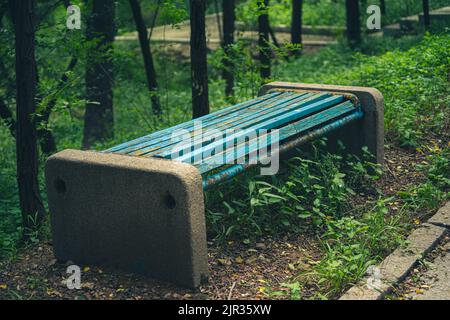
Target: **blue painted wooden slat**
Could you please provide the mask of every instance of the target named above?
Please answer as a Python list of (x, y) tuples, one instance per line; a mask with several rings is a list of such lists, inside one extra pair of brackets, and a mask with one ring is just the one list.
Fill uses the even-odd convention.
[(238, 112), (243, 109), (262, 103), (270, 99), (278, 98), (282, 98), (293, 94), (292, 92), (274, 92), (269, 94), (252, 99), (214, 112), (196, 119), (181, 123), (172, 127), (161, 130), (153, 133), (118, 145), (108, 149), (102, 152), (117, 152), (123, 149), (133, 145), (147, 141), (150, 141), (155, 138), (168, 135), (175, 130), (181, 129), (185, 129), (193, 126), (194, 121), (199, 120), (206, 121), (204, 120), (212, 119), (218, 116)]
[[(357, 109), (350, 100), (320, 112), (311, 116), (290, 124), (279, 129), (278, 134), (279, 144), (286, 140), (301, 133), (311, 129), (319, 125), (324, 124), (332, 120), (339, 118), (352, 112), (356, 112)], [(225, 150), (221, 153), (212, 156), (203, 160), (199, 163), (195, 163), (202, 175), (203, 174), (220, 167), (224, 165), (226, 157), (232, 151), (235, 155), (235, 159), (243, 158), (256, 151), (272, 145), (271, 136), (269, 135), (257, 137), (257, 138), (247, 142), (243, 142), (231, 149)]]
[[(251, 119), (263, 116), (273, 110), (277, 110), (284, 106), (300, 102), (307, 99), (312, 94), (296, 94), (280, 99), (273, 99), (270, 103), (264, 102), (252, 108), (252, 113), (234, 114), (224, 117), (218, 117), (213, 120), (206, 123), (201, 122), (203, 132), (211, 127), (217, 130), (224, 130), (228, 128), (242, 128), (248, 126)], [(131, 148), (121, 150), (120, 153), (139, 156), (145, 155), (148, 156), (152, 156), (163, 149), (165, 149), (182, 141), (184, 133), (189, 133), (196, 137), (195, 127), (193, 126), (184, 130), (185, 131), (172, 132), (169, 137), (163, 137), (144, 143), (135, 146)]]
[[(279, 116), (271, 117), (270, 119), (258, 124), (257, 128), (243, 130), (218, 141), (211, 143), (204, 147), (194, 149), (193, 151), (175, 158), (182, 162), (188, 162), (193, 163), (195, 158), (203, 158), (203, 154), (208, 153), (222, 145), (222, 148), (226, 148), (233, 140), (250, 134), (252, 130), (265, 129), (269, 130), (292, 121), (294, 121), (317, 112), (341, 102), (344, 100), (344, 96), (333, 96), (305, 107), (285, 113)], [(163, 157), (170, 158), (172, 151), (157, 155)]]
[(191, 133), (194, 129), (194, 125), (195, 121), (200, 121), (206, 126), (211, 126), (227, 120), (236, 121), (236, 118), (242, 114), (250, 113), (256, 110), (261, 110), (262, 105), (275, 105), (298, 98), (307, 94), (308, 93), (292, 93), (292, 92), (274, 96), (268, 96), (263, 100), (259, 100), (253, 103), (243, 105), (238, 108), (232, 107), (226, 108), (216, 113), (214, 117), (207, 115), (177, 126), (169, 128), (166, 132), (160, 131), (144, 140), (140, 139), (137, 139), (125, 144), (122, 144), (120, 148), (115, 148), (109, 149), (116, 153), (135, 155), (141, 155), (140, 150), (146, 151), (148, 150), (152, 151), (160, 149), (161, 145), (158, 145), (162, 142), (167, 141), (180, 135), (181, 130), (186, 130)]
[[(263, 108), (261, 112), (256, 112), (255, 115), (249, 116), (242, 118), (239, 117), (239, 125), (236, 126), (226, 125), (222, 127), (214, 127), (214, 129), (225, 132), (228, 129), (241, 129), (241, 130), (252, 127), (271, 118), (278, 116), (296, 109), (302, 108), (319, 101), (329, 98), (332, 95), (328, 93), (321, 93), (309, 95), (304, 99), (286, 101), (274, 107), (270, 106), (262, 105)], [(180, 143), (183, 142), (191, 143), (191, 139), (192, 137), (194, 142), (191, 149), (197, 148), (211, 143), (210, 138), (207, 136), (195, 135), (194, 133), (193, 137), (189, 136), (185, 140), (164, 142), (164, 145), (151, 146), (142, 148), (135, 152), (129, 154), (133, 155), (150, 157), (152, 156), (165, 157), (169, 157), (173, 151), (175, 146)], [(207, 130), (203, 130), (203, 134), (207, 133)]]
[[(230, 118), (228, 122), (223, 122), (219, 117), (216, 123), (211, 123), (206, 126), (202, 126), (202, 131), (203, 133), (207, 132), (209, 127), (211, 127), (216, 130), (220, 130), (224, 131), (231, 128), (238, 129), (244, 129), (273, 116), (275, 111), (279, 111), (278, 114), (297, 108), (301, 105), (306, 105), (331, 95), (327, 93), (320, 94), (302, 94), (279, 100), (278, 102), (267, 104), (260, 104), (251, 115), (235, 115)], [(154, 155), (160, 156), (164, 153), (173, 150), (173, 147), (182, 141), (188, 139), (200, 137), (197, 143), (203, 143), (201, 135), (199, 136), (195, 131), (194, 133), (195, 127), (185, 131), (190, 134), (186, 139), (183, 135), (182, 131), (169, 138), (165, 137), (160, 139), (155, 140), (150, 143), (142, 145), (126, 153), (130, 155), (143, 156), (149, 157)], [(269, 112), (272, 115), (268, 116)]]
[[(363, 112), (359, 110), (343, 118), (317, 128), (306, 134), (300, 136), (293, 141), (280, 146), (279, 153), (296, 147), (307, 142), (313, 141), (315, 139), (319, 138), (348, 124), (363, 118)], [(253, 166), (253, 164), (247, 163), (243, 164), (236, 164), (226, 168), (224, 170), (203, 178), (203, 189), (207, 189), (217, 184), (230, 179), (242, 172)]]

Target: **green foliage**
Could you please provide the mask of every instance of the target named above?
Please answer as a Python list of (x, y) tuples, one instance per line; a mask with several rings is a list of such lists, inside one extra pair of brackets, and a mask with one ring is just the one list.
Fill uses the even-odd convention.
[[(303, 0), (303, 21), (304, 25), (318, 26), (322, 25), (335, 26), (345, 26), (346, 13), (344, 0)], [(414, 0), (386, 0), (386, 14), (382, 18), (382, 23), (385, 25), (400, 21), (400, 17), (406, 17), (423, 11), (422, 2)], [(270, 3), (269, 13), (272, 25), (290, 25), (291, 21), (291, 8), (292, 4), (291, 0), (271, 0)], [(255, 26), (257, 16), (255, 13), (257, 7), (254, 0), (247, 0), (238, 5), (237, 15), (238, 19), (248, 26)], [(361, 21), (365, 21), (369, 15), (365, 12), (368, 5), (374, 4), (379, 5), (379, 1), (361, 1)], [(449, 5), (447, 0), (435, 0), (430, 2), (430, 9), (438, 8)]]
[[(312, 152), (305, 152), (299, 157), (295, 157), (289, 161), (289, 171), (274, 177), (269, 180), (262, 177), (251, 179), (244, 177), (218, 190), (212, 190), (207, 193), (207, 220), (210, 236), (220, 240), (238, 237), (256, 237), (262, 234), (276, 234), (283, 231), (298, 232), (306, 228), (311, 224), (319, 228), (323, 227), (327, 220), (342, 217), (349, 208), (349, 200), (354, 192), (348, 185), (361, 186), (373, 189), (367, 181), (372, 181), (378, 179), (380, 172), (378, 167), (369, 161), (356, 161), (354, 155), (344, 160), (341, 156), (323, 152), (319, 147), (314, 147)], [(324, 142), (316, 143), (323, 146)]]
[(443, 149), (444, 150), (440, 150), (436, 153), (428, 156), (427, 159), (429, 163), (426, 165), (422, 165), (421, 167), (426, 173), (429, 180), (440, 189), (444, 191), (448, 191), (450, 187), (450, 146)]
[(331, 220), (327, 222), (327, 230), (321, 238), (324, 246), (325, 256), (314, 269), (314, 272), (300, 275), (300, 277), (309, 277), (321, 287), (321, 291), (327, 297), (334, 297), (344, 291), (350, 284), (355, 283), (364, 276), (368, 267), (375, 264), (383, 257), (403, 242), (403, 236), (400, 222), (401, 216), (389, 216), (385, 201), (379, 200), (374, 207), (360, 218), (350, 217), (346, 217), (336, 220)]
[(405, 191), (402, 191), (398, 193), (401, 199), (403, 199), (412, 212), (417, 212), (421, 211), (422, 214), (433, 211), (435, 208), (436, 210), (445, 198), (445, 194), (436, 186), (430, 182), (426, 182), (417, 186), (412, 187)]
[[(387, 138), (405, 147), (419, 147), (427, 136), (431, 134), (448, 136), (447, 120), (450, 116), (449, 100), (450, 92), (448, 73), (450, 66), (450, 34), (443, 34), (434, 36), (427, 35), (419, 44), (404, 51), (397, 49), (377, 55), (377, 51), (384, 46), (389, 47), (393, 45), (390, 41), (371, 39), (371, 43), (365, 43), (364, 51), (371, 52), (371, 56), (360, 53), (355, 53), (339, 45), (322, 50), (310, 59), (300, 59), (285, 65), (281, 68), (274, 68), (274, 78), (297, 82), (310, 82), (374, 87), (380, 90), (385, 98), (385, 123)], [(418, 38), (405, 38), (400, 45), (406, 48), (412, 44)]]

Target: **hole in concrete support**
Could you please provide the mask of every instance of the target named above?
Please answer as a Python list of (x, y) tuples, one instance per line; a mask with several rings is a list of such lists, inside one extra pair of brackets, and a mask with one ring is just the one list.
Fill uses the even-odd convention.
[(67, 189), (66, 190), (66, 185), (64, 181), (62, 179), (58, 178), (54, 180), (54, 186), (57, 192), (60, 193), (65, 193)]
[(164, 202), (165, 206), (169, 209), (174, 209), (176, 205), (176, 202), (174, 197), (169, 193), (167, 193), (164, 197)]

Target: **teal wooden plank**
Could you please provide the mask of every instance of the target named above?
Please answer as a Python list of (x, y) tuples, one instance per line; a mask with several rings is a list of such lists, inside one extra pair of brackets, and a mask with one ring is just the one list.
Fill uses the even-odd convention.
[[(347, 101), (338, 105), (322, 111), (309, 117), (300, 120), (278, 129), (279, 138), (279, 143), (280, 143), (299, 134), (318, 126), (323, 125), (332, 120), (335, 120), (358, 110), (351, 101)], [(269, 133), (264, 136), (260, 136), (250, 141), (241, 143), (240, 145), (235, 145), (231, 148), (227, 149), (220, 153), (193, 164), (198, 167), (199, 171), (203, 174), (218, 168), (226, 164), (226, 159), (230, 152), (234, 153), (236, 159), (244, 158), (250, 155), (257, 156), (257, 154), (251, 154), (257, 151), (272, 145), (271, 136)]]
[[(342, 96), (333, 96), (314, 103), (306, 107), (289, 112), (278, 116), (272, 117), (270, 119), (258, 124), (256, 130), (258, 133), (258, 129), (264, 129), (269, 130), (292, 121), (294, 121), (342, 102), (345, 98)], [(203, 158), (203, 154), (210, 154), (215, 149), (222, 145), (222, 148), (226, 148), (234, 139), (239, 139), (240, 137), (249, 135), (254, 128), (243, 130), (228, 136), (222, 139), (209, 144), (203, 147), (199, 145), (196, 148), (194, 145), (194, 150), (186, 154), (172, 158), (171, 150), (167, 152), (157, 155), (162, 157), (176, 159), (177, 161), (194, 163), (196, 158)]]
[(294, 94), (291, 92), (275, 92), (266, 95), (255, 98), (214, 112), (199, 118), (195, 119), (185, 122), (179, 124), (153, 133), (118, 145), (108, 149), (104, 151), (110, 153), (118, 152), (124, 149), (144, 142), (153, 140), (153, 139), (168, 135), (175, 130), (182, 129), (186, 129), (193, 126), (194, 121), (199, 120), (203, 121), (207, 120), (212, 119), (221, 115), (225, 115), (241, 111), (241, 110), (264, 102), (271, 99), (277, 98), (279, 99)]
[[(358, 111), (354, 112), (349, 115), (325, 125), (312, 130), (280, 146), (279, 152), (282, 153), (287, 150), (297, 147), (305, 143), (312, 141), (321, 137), (361, 118), (365, 115), (359, 108)], [(251, 163), (246, 163), (242, 164), (237, 164), (230, 166), (219, 172), (204, 177), (202, 183), (204, 191), (205, 190), (217, 184), (228, 180), (255, 165)]]
[[(202, 132), (204, 133), (208, 131), (209, 127), (216, 130), (223, 131), (227, 129), (244, 129), (263, 121), (271, 117), (287, 112), (296, 108), (300, 105), (306, 105), (331, 95), (327, 93), (320, 94), (307, 94), (296, 97), (292, 97), (278, 101), (269, 105), (263, 104), (251, 115), (247, 115), (241, 116), (235, 115), (230, 122), (222, 122), (219, 119), (220, 125), (211, 125), (206, 127), (202, 126)], [(160, 140), (156, 140), (150, 144), (142, 146), (138, 149), (126, 153), (130, 155), (143, 156), (157, 156), (162, 157), (167, 153), (172, 153), (173, 147), (183, 141), (181, 138), (184, 138), (181, 131), (178, 135), (171, 136), (170, 139), (165, 138)], [(192, 130), (187, 130), (195, 139), (198, 135), (194, 131), (194, 127)], [(202, 137), (200, 137), (197, 143), (203, 143)], [(185, 138), (191, 140), (191, 135)]]

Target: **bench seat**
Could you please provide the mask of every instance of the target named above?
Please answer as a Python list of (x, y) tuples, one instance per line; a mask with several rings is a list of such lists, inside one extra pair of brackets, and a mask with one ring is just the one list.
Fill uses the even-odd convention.
[[(249, 167), (250, 163), (238, 163), (231, 166), (226, 164), (228, 153), (233, 152), (235, 159), (248, 159), (250, 152), (256, 152), (263, 147), (270, 147), (271, 140), (261, 135), (261, 131), (268, 132), (275, 129), (279, 131), (277, 141), (281, 144), (280, 149), (288, 142), (300, 137), (301, 142), (307, 142), (363, 117), (363, 113), (355, 96), (346, 95), (327, 92), (312, 92), (297, 90), (274, 89), (269, 93), (254, 99), (232, 106), (193, 120), (148, 135), (119, 145), (104, 151), (106, 153), (113, 153), (134, 156), (163, 158), (193, 164), (199, 171), (203, 177), (203, 188), (207, 188), (224, 180), (229, 179)], [(194, 141), (191, 151), (173, 153), (174, 145), (188, 141)], [(207, 134), (210, 129), (220, 131), (231, 130), (231, 134), (217, 136), (213, 139)], [(201, 130), (196, 130), (195, 123), (201, 123)], [(249, 135), (254, 139), (239, 139)], [(218, 153), (212, 152), (217, 148), (222, 150)], [(219, 169), (219, 173), (209, 174)], [(251, 136), (253, 132), (257, 133)]]

